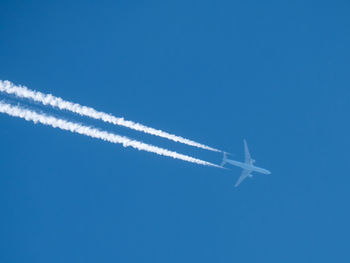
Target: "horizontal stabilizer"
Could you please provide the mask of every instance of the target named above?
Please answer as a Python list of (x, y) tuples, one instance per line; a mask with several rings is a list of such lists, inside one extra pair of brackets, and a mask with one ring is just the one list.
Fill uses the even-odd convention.
[(227, 162), (227, 153), (225, 152), (223, 152), (223, 159), (221, 164), (222, 168)]

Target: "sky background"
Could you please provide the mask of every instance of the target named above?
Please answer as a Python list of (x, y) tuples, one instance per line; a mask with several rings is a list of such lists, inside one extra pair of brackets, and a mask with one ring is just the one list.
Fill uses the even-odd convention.
[[(0, 131), (0, 262), (12, 262), (271, 262), (349, 262), (349, 201), (350, 167), (349, 163), (350, 133), (349, 117), (350, 5), (348, 1), (255, 1), (13, 1), (2, 0), (0, 4), (0, 78), (60, 97), (185, 137), (232, 153), (234, 159), (243, 160), (243, 139), (246, 138), (256, 164), (272, 171), (271, 175), (258, 175), (244, 181), (239, 188), (232, 187), (242, 171), (234, 167), (229, 171), (205, 167), (130, 149), (0, 114)], [(84, 123), (220, 164), (221, 155), (170, 142), (166, 140), (68, 114), (62, 113), (65, 118)]]

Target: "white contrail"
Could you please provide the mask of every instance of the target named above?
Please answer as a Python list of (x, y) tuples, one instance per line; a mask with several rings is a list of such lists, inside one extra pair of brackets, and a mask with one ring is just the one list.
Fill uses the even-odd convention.
[(171, 157), (175, 159), (178, 159), (197, 164), (216, 167), (221, 168), (220, 166), (195, 158), (172, 151), (168, 150), (144, 143), (111, 133), (87, 126), (82, 125), (77, 123), (71, 122), (51, 116), (39, 113), (23, 108), (9, 104), (0, 101), (0, 113), (5, 113), (11, 116), (21, 118), (27, 121), (31, 121), (35, 123), (39, 123), (71, 132), (80, 134), (110, 142), (112, 143), (121, 144), (125, 147), (132, 147), (136, 149), (150, 152), (165, 156)]
[(28, 99), (63, 110), (67, 110), (73, 112), (82, 116), (90, 117), (96, 119), (109, 123), (122, 126), (146, 133), (161, 137), (178, 142), (192, 146), (216, 152), (221, 152), (223, 151), (198, 143), (191, 140), (149, 127), (143, 125), (135, 122), (126, 120), (123, 118), (113, 116), (113, 115), (98, 111), (90, 107), (80, 105), (76, 103), (70, 102), (54, 96), (50, 94), (46, 94), (36, 91), (31, 90), (24, 86), (17, 86), (12, 83), (8, 81), (0, 81), (0, 91), (5, 93), (12, 94), (18, 97)]

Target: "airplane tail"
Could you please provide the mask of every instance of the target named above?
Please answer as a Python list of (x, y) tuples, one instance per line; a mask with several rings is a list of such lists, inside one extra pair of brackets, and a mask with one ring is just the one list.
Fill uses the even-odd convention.
[(221, 165), (222, 167), (226, 164), (227, 160), (227, 153), (225, 152), (223, 152), (223, 159)]

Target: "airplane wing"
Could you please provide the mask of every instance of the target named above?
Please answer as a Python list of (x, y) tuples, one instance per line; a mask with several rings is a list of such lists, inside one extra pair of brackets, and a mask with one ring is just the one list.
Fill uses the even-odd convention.
[(251, 172), (252, 171), (247, 170), (243, 170), (240, 177), (239, 178), (236, 183), (235, 186), (236, 187), (247, 177), (248, 177)]
[(244, 138), (244, 143), (245, 159), (245, 163), (252, 164), (253, 162), (251, 157), (249, 151), (246, 140)]

